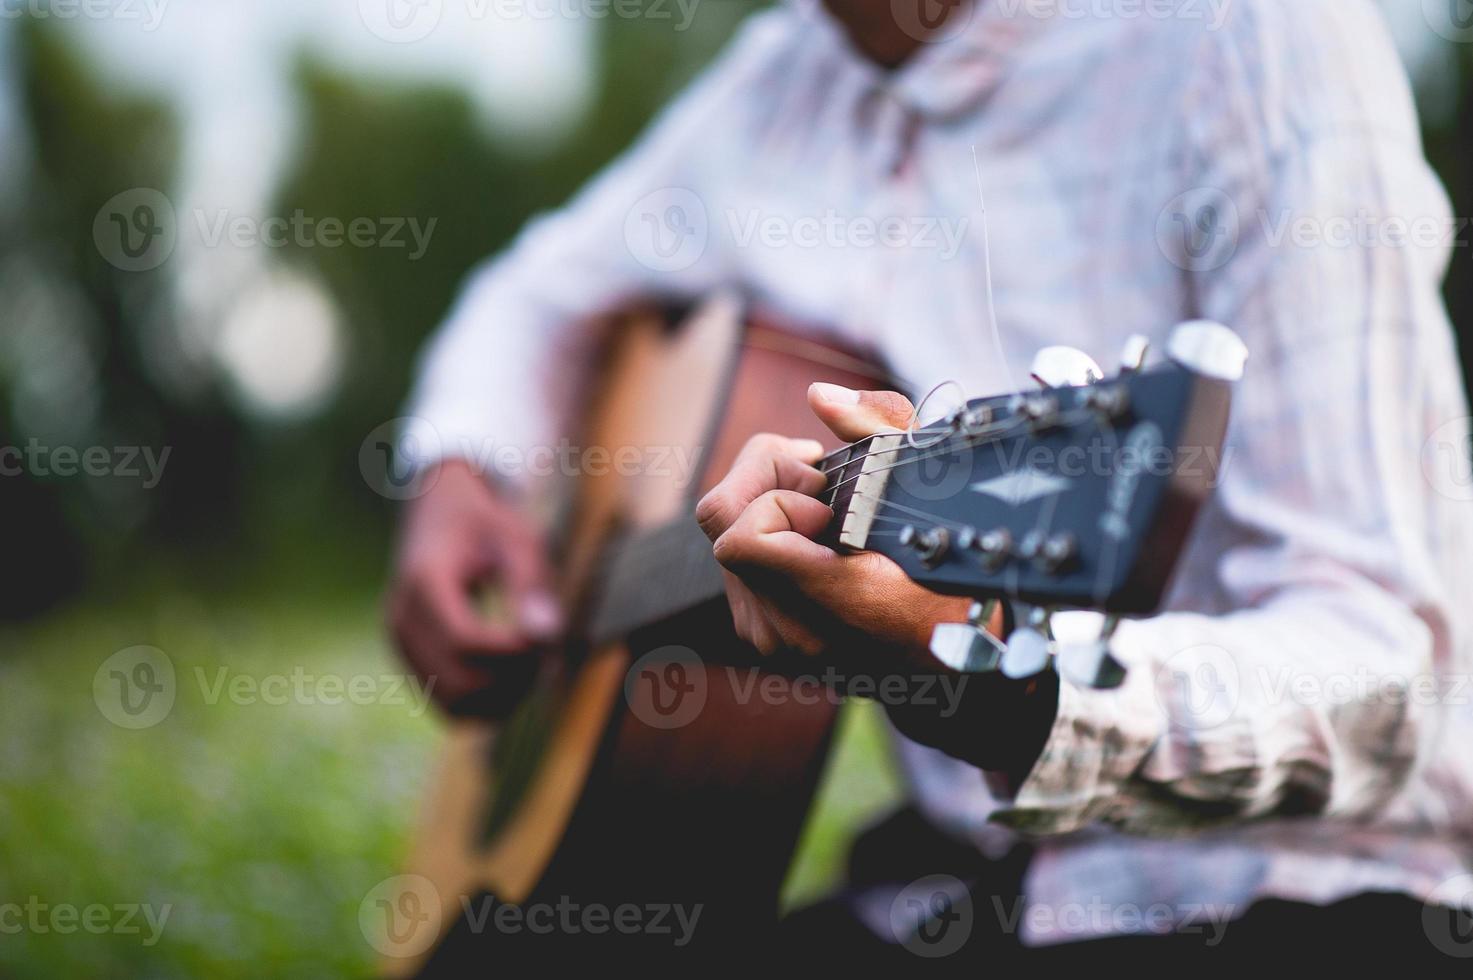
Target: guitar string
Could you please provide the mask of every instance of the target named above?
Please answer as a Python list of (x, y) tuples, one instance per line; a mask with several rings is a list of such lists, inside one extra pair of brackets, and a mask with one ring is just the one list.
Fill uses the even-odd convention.
[[(970, 148), (973, 167), (979, 198), (983, 239), (984, 281), (984, 292), (991, 338), (999, 361), (1008, 375), (1009, 387), (1015, 390), (1019, 388), (1013, 376), (1005, 353), (996, 309), (991, 259), (989, 217), (976, 145), (972, 144)], [(916, 430), (911, 430), (906, 441), (915, 449), (914, 437)], [(835, 453), (821, 460), (828, 466), (839, 453)], [(917, 407), (917, 417), (921, 407)]]
[[(877, 435), (896, 434), (904, 434), (899, 431), (892, 433), (881, 432), (849, 444), (820, 458), (815, 465), (824, 474), (829, 474), (877, 453), (870, 452), (848, 459), (844, 462), (833, 465), (844, 453), (852, 451), (862, 443), (872, 441)], [(946, 433), (953, 431), (953, 425), (925, 427), (907, 431), (917, 434)]]
[[(1096, 583), (1093, 594), (1096, 600), (1096, 605), (1103, 605), (1103, 595), (1109, 581), (1113, 577), (1116, 560), (1118, 560), (1119, 540), (1109, 535), (1104, 535), (1108, 542), (1102, 546)], [(1102, 430), (1109, 438), (1112, 458), (1118, 458), (1119, 440), (1116, 428), (1106, 420)]]
[[(871, 441), (878, 436), (887, 435), (906, 435), (940, 433), (944, 436), (957, 430), (954, 425), (905, 431), (879, 432), (846, 448), (851, 449), (865, 441)], [(872, 456), (898, 452), (901, 447), (894, 447), (886, 450), (872, 450), (851, 458), (842, 463), (825, 468), (820, 471), (826, 476)], [(918, 451), (925, 451), (937, 447), (940, 443), (929, 443), (924, 446), (913, 446)], [(999, 426), (1015, 424), (1017, 420), (1011, 418), (1001, 422), (988, 424), (992, 426)], [(988, 434), (984, 429), (968, 435), (978, 437)], [(830, 457), (826, 457), (818, 463), (827, 463)]]
[[(967, 526), (963, 523), (946, 519), (946, 518), (888, 500), (867, 495), (855, 495), (867, 499), (875, 500), (879, 504), (912, 516), (928, 520), (940, 525), (949, 526), (957, 530), (961, 530)], [(876, 515), (877, 519), (885, 515)], [(898, 520), (894, 517), (885, 519)]]
[[(903, 461), (904, 463), (919, 462), (942, 455), (957, 448), (970, 448), (990, 436), (996, 435), (1001, 437), (1025, 422), (1025, 420), (1013, 417), (987, 426), (968, 434), (963, 438), (973, 440), (972, 444), (961, 447), (938, 448), (938, 452)], [(880, 450), (872, 450), (837, 466), (821, 471), (826, 475), (839, 471), (852, 464), (873, 456), (899, 453), (901, 446)], [(861, 473), (824, 490), (825, 493), (835, 492), (848, 482), (867, 474)], [(877, 473), (893, 467), (885, 467), (868, 472)], [(922, 451), (937, 447), (933, 444), (928, 444)], [(902, 433), (878, 433), (897, 435)]]
[[(923, 454), (884, 465), (846, 479), (837, 483), (833, 487), (825, 488), (824, 493), (833, 493), (836, 499), (837, 491), (847, 484), (855, 482), (863, 477), (918, 463), (964, 449), (972, 449), (992, 433), (981, 433), (974, 437), (970, 436), (963, 440), (962, 446), (950, 445), (940, 448), (937, 452)], [(1072, 415), (1061, 415), (1058, 420), (1058, 424), (1068, 425), (1078, 416), (1092, 416), (1096, 413), (1089, 409), (1079, 409)], [(1024, 420), (1015, 420), (1014, 425), (1023, 424)], [(889, 452), (899, 452), (898, 448)]]

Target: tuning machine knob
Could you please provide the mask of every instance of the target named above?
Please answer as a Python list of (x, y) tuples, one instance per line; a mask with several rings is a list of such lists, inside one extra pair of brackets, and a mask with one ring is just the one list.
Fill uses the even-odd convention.
[(1123, 347), (1120, 359), (1120, 370), (1122, 374), (1134, 374), (1143, 370), (1151, 346), (1149, 338), (1141, 334), (1132, 334), (1126, 341)]
[(957, 547), (964, 552), (974, 552), (979, 555), (984, 571), (995, 572), (1005, 565), (1013, 553), (1013, 540), (1011, 534), (1004, 526), (980, 532), (974, 528), (966, 527), (959, 532), (956, 541)]
[(1077, 555), (1078, 551), (1077, 541), (1073, 535), (1066, 532), (1048, 534), (1038, 531), (1032, 531), (1024, 537), (1017, 550), (1018, 556), (1032, 563), (1036, 569), (1045, 574), (1057, 574), (1065, 570)]
[(997, 599), (972, 604), (966, 623), (941, 623), (934, 628), (929, 650), (937, 660), (949, 668), (964, 674), (987, 673), (997, 671), (1007, 648), (987, 628), (997, 608)]
[[(1082, 630), (1066, 630), (1070, 634), (1058, 642), (1056, 662), (1059, 675), (1079, 687), (1101, 690), (1117, 689), (1125, 680), (1127, 669), (1111, 652), (1111, 641), (1119, 623), (1119, 617), (1106, 615), (1093, 638), (1084, 638), (1076, 634), (1087, 632), (1088, 627)], [(1080, 612), (1059, 614), (1061, 634), (1066, 632), (1063, 621), (1064, 616), (1094, 619), (1101, 618), (1095, 613)]]
[(1203, 376), (1229, 382), (1241, 380), (1248, 357), (1248, 347), (1235, 332), (1220, 323), (1203, 320), (1182, 323), (1174, 329), (1168, 341), (1167, 353), (1171, 360), (1183, 367)]
[(924, 565), (930, 569), (940, 565), (951, 549), (951, 539), (948, 530), (943, 527), (934, 527), (924, 531), (919, 531), (912, 525), (907, 525), (901, 529), (898, 540), (902, 547), (913, 548)]
[(1044, 388), (1059, 388), (1088, 386), (1102, 379), (1104, 375), (1097, 363), (1086, 353), (1076, 348), (1064, 346), (1051, 346), (1040, 349), (1035, 356), (1030, 373), (1032, 378)]
[(1024, 625), (1017, 627), (1008, 638), (1005, 651), (1000, 662), (1000, 670), (1006, 676), (1013, 679), (1022, 679), (1035, 676), (1048, 668), (1053, 645), (1050, 633), (1049, 613), (1046, 609), (1019, 604), (1019, 613), (1026, 611), (1026, 616), (1021, 615), (1017, 618), (1024, 620)]

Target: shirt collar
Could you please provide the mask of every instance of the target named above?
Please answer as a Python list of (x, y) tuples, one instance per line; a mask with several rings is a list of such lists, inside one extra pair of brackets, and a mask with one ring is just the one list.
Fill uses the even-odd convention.
[(959, 115), (976, 107), (999, 85), (1015, 53), (1050, 21), (1051, 5), (1001, 2), (997, 0), (971, 0), (958, 6), (936, 37), (925, 43), (898, 69), (888, 70), (874, 63), (854, 48), (840, 24), (821, 8), (820, 0), (787, 0), (792, 5), (810, 14), (829, 41), (840, 49), (843, 57), (876, 88), (922, 116), (947, 117)]

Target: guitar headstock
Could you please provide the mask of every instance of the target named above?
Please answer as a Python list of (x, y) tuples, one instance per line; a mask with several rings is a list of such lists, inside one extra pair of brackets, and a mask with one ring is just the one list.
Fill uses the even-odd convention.
[[(1029, 674), (1047, 665), (1052, 648), (1047, 612), (1060, 608), (1086, 609), (1115, 616), (1144, 615), (1157, 611), (1198, 511), (1219, 480), (1233, 382), (1241, 374), (1247, 351), (1235, 334), (1221, 325), (1198, 322), (1179, 326), (1168, 343), (1165, 363), (1146, 369), (1147, 344), (1139, 338), (1128, 343), (1118, 375), (1107, 379), (1085, 354), (1065, 348), (1047, 348), (1034, 363), (1037, 390), (975, 400), (943, 419), (908, 433), (879, 434), (854, 445), (825, 461), (831, 484), (824, 498), (835, 508), (834, 542), (844, 549), (877, 551), (896, 561), (913, 579), (934, 591), (1013, 602), (1020, 629), (1005, 647), (951, 651), (952, 660), (1013, 659), (1009, 673)], [(1110, 686), (1103, 674), (1088, 683)]]

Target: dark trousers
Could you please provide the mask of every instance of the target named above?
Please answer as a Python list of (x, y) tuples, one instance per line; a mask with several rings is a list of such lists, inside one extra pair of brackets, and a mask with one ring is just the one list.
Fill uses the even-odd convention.
[[(1320, 980), (1360, 977), (1374, 970), (1390, 980), (1454, 977), (1473, 980), (1473, 916), (1390, 894), (1365, 894), (1325, 907), (1274, 900), (1264, 900), (1218, 928), (1189, 927), (1179, 932), (1086, 940), (1040, 947), (1024, 946), (1015, 925), (1029, 854), (1022, 848), (1002, 860), (985, 860), (974, 848), (952, 843), (907, 810), (860, 837), (852, 851), (848, 887), (838, 895), (774, 921), (711, 906), (679, 947), (672, 932), (634, 934), (480, 929), (459, 921), (422, 976), (435, 977), (551, 975), (548, 970), (665, 968), (755, 977), (813, 974), (838, 978), (884, 970), (902, 976), (914, 973), (998, 978), (1027, 977), (1023, 970), (1130, 970), (1134, 976), (1231, 976), (1257, 980), (1261, 971)], [(947, 888), (913, 887), (913, 882), (949, 882)]]
[[(1425, 904), (1403, 895), (1368, 893), (1324, 907), (1278, 900), (1260, 900), (1240, 915), (1218, 925), (1196, 924), (1166, 934), (1142, 934), (1031, 947), (1022, 944), (1017, 927), (1029, 854), (1023, 846), (1002, 860), (987, 861), (974, 848), (949, 841), (912, 811), (903, 811), (860, 837), (850, 857), (849, 886), (837, 896), (789, 915), (780, 925), (778, 946), (790, 957), (814, 964), (950, 972), (997, 977), (1027, 976), (1021, 970), (1145, 969), (1139, 976), (1230, 975), (1252, 980), (1263, 970), (1320, 980), (1359, 977), (1375, 967), (1391, 980), (1420, 980), (1424, 977), (1457, 977), (1473, 980), (1473, 915)], [(906, 889), (911, 883), (939, 880), (962, 886), (959, 894), (929, 886)], [(882, 913), (891, 895), (889, 921)]]

